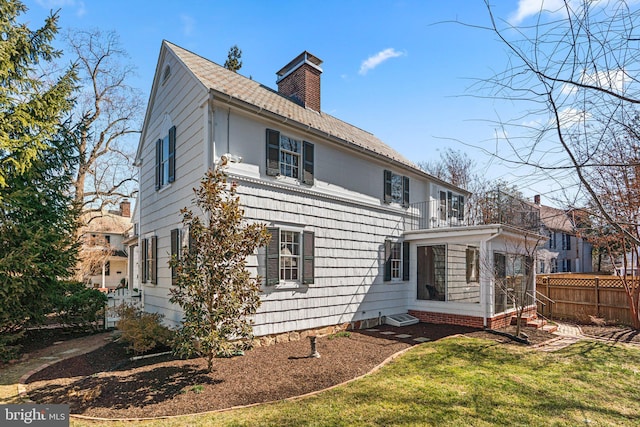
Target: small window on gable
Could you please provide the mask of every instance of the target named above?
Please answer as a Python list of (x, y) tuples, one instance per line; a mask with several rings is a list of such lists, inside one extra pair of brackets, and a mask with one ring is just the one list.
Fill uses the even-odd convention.
[(174, 126), (169, 129), (168, 134), (161, 139), (158, 139), (156, 143), (156, 191), (167, 185), (175, 181), (175, 166), (176, 134), (176, 127)]
[(396, 174), (389, 170), (384, 170), (384, 203), (396, 203), (401, 204), (406, 207), (409, 206), (409, 179), (408, 177)]
[(166, 65), (163, 72), (162, 83), (163, 84), (167, 81), (171, 74), (171, 69), (169, 65)]

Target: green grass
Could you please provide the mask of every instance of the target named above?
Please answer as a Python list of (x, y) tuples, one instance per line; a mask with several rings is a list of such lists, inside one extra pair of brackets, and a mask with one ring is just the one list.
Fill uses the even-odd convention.
[[(552, 354), (500, 344), (491, 341), (458, 337), (420, 345), (374, 374), (339, 388), (297, 401), (286, 401), (216, 414), (189, 416), (143, 423), (107, 423), (103, 425), (206, 426), (395, 426), (489, 426), (498, 425), (521, 426), (609, 426), (640, 425), (640, 350), (594, 342), (584, 341)], [(70, 423), (75, 426), (97, 424), (74, 420)]]

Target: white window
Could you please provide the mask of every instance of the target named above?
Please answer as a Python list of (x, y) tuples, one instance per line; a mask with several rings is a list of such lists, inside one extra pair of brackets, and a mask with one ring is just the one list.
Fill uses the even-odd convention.
[(401, 279), (401, 273), (402, 259), (401, 255), (402, 251), (402, 246), (400, 242), (391, 242), (390, 253), (390, 259), (389, 259), (391, 271), (391, 279)]
[(300, 172), (301, 144), (302, 145), (301, 141), (289, 137), (281, 134), (280, 137), (280, 173), (281, 175), (298, 179)]
[(479, 249), (476, 247), (470, 247), (466, 249), (466, 279), (467, 283), (474, 283), (479, 281)]
[(292, 231), (281, 230), (280, 235), (280, 280), (289, 281), (299, 281), (300, 252), (300, 233)]

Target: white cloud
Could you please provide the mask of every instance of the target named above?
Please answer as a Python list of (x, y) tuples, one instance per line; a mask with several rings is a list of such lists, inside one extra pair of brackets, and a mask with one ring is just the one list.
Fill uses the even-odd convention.
[[(601, 71), (591, 74), (590, 74), (583, 70), (580, 80), (581, 83), (587, 85), (594, 86), (609, 90), (619, 93), (623, 92), (625, 85), (629, 80), (629, 77), (624, 70), (618, 69), (616, 70)], [(566, 95), (575, 94), (578, 89), (575, 85), (565, 84), (562, 88), (562, 93)]]
[(374, 69), (382, 63), (392, 58), (403, 56), (406, 54), (402, 52), (399, 52), (392, 48), (388, 48), (368, 58), (362, 62), (359, 72), (360, 75), (364, 75), (370, 70)]
[(185, 14), (181, 14), (180, 19), (182, 23), (182, 30), (184, 34), (184, 35), (188, 36), (192, 35), (195, 27), (196, 22), (194, 18), (190, 16)]
[(586, 111), (580, 110), (572, 108), (567, 108), (558, 112), (558, 119), (559, 123), (562, 128), (570, 128), (576, 125), (584, 125), (590, 116)]
[(76, 8), (75, 14), (79, 17), (83, 17), (87, 12), (85, 4), (83, 1), (69, 0), (36, 0), (36, 3), (43, 8), (56, 11), (54, 10), (65, 8)]
[(519, 0), (517, 11), (510, 17), (509, 22), (514, 25), (521, 23), (524, 19), (537, 14), (542, 10), (549, 12), (554, 12), (560, 10), (564, 4), (564, 0)]

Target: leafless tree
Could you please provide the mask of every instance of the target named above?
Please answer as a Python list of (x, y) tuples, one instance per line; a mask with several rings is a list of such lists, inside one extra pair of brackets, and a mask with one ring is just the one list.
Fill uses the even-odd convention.
[(74, 30), (65, 35), (71, 54), (75, 56), (80, 78), (78, 100), (73, 119), (75, 124), (73, 136), (79, 160), (74, 182), (75, 201), (86, 211), (91, 210), (99, 211), (108, 205), (117, 206), (121, 200), (134, 196), (136, 191), (136, 177), (132, 163), (135, 135), (139, 133), (143, 108), (140, 92), (129, 85), (129, 81), (134, 75), (134, 68), (128, 61), (127, 53), (121, 46), (117, 34), (113, 32), (103, 32), (97, 29), (92, 31)]
[[(623, 1), (563, 1), (556, 10), (544, 9), (544, 2), (531, 25), (516, 25), (497, 19), (488, 0), (486, 4), (491, 24), (484, 29), (492, 32), (508, 51), (507, 69), (478, 84), (489, 91), (489, 96), (515, 104), (523, 103), (523, 112), (512, 120), (499, 122), (505, 136), (502, 141), (508, 148), (501, 146), (494, 154), (505, 161), (530, 166), (550, 177), (562, 176), (561, 180), (566, 184), (575, 183), (582, 204), (594, 208), (590, 213), (612, 229), (622, 247), (638, 248), (640, 244), (637, 199), (631, 200), (625, 179), (635, 179), (620, 172), (627, 167), (634, 173), (640, 164), (634, 150), (619, 152), (620, 156), (610, 156), (616, 143), (611, 131), (622, 126), (632, 130), (635, 107), (640, 101), (640, 10), (637, 5)], [(631, 308), (634, 313), (636, 326), (640, 326), (637, 296), (637, 283), (627, 288)], [(625, 218), (618, 214), (622, 211), (633, 214)], [(606, 195), (619, 194), (615, 202)]]

